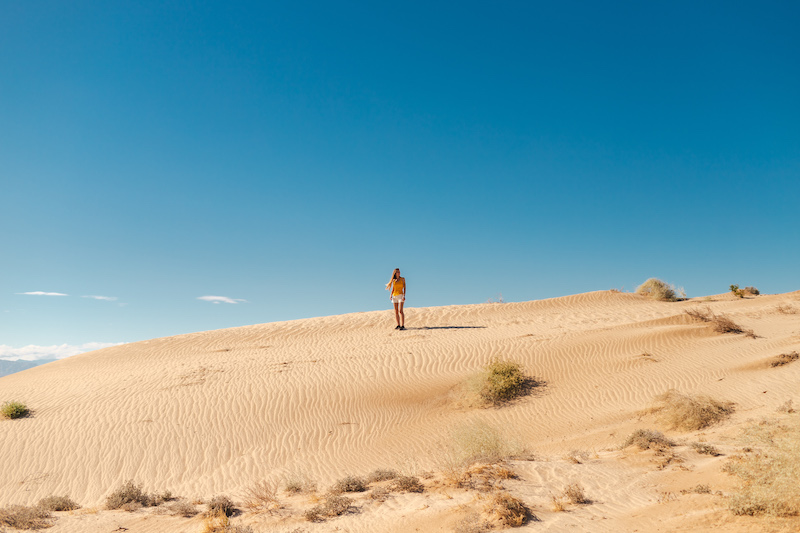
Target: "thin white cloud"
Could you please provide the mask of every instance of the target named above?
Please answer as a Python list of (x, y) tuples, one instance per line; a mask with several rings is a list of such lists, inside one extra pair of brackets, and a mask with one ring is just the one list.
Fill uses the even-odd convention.
[(34, 291), (30, 292), (16, 293), (17, 294), (22, 295), (26, 295), (49, 296), (68, 296), (68, 294), (53, 292)]
[(124, 343), (110, 343), (90, 342), (79, 345), (70, 345), (66, 344), (47, 346), (30, 345), (19, 348), (14, 348), (7, 345), (0, 345), (0, 359), (5, 360), (20, 360), (33, 361), (41, 359), (60, 359), (86, 352), (119, 345)]
[(87, 296), (82, 296), (82, 298), (89, 298), (97, 300), (111, 301), (115, 301), (119, 298), (115, 297), (106, 296), (92, 295), (85, 295)]
[(202, 296), (197, 298), (197, 299), (214, 303), (215, 304), (223, 303), (236, 304), (242, 302), (247, 302), (243, 299), (233, 299), (228, 297), (222, 296)]

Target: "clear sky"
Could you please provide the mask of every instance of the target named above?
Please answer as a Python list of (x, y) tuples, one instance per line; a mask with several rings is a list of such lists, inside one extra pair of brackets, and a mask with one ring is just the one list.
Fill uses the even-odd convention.
[(390, 308), (383, 286), (396, 266), (408, 278), (408, 307), (480, 303), (501, 293), (506, 301), (524, 301), (610, 288), (632, 289), (649, 277), (663, 278), (694, 296), (725, 292), (732, 282), (773, 293), (798, 290), (800, 166), (800, 2), (646, 2), (544, 1), (496, 2), (137, 2), (8, 0), (0, 4), (0, 357), (65, 354), (100, 345), (264, 322)]

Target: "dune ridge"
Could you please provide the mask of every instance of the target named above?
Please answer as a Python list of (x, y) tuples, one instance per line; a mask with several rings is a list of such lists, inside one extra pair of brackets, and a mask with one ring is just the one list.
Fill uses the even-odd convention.
[[(580, 474), (591, 493), (605, 493), (604, 503), (525, 527), (532, 530), (577, 527), (598, 516), (628, 525), (632, 515), (652, 504), (653, 493), (643, 489), (641, 465), (607, 461), (632, 430), (654, 424), (641, 414), (655, 396), (669, 389), (706, 394), (737, 404), (736, 413), (708, 435), (728, 433), (751, 418), (766, 415), (796, 395), (800, 363), (774, 369), (761, 363), (769, 358), (800, 347), (796, 315), (778, 312), (778, 306), (800, 304), (800, 292), (740, 299), (728, 294), (667, 303), (615, 291), (600, 291), (539, 301), (407, 309), (407, 331), (395, 331), (390, 310), (239, 327), (143, 341), (82, 354), (0, 378), (0, 400), (21, 399), (34, 411), (30, 418), (0, 422), (0, 504), (31, 504), (50, 494), (67, 494), (85, 506), (102, 506), (105, 497), (125, 480), (134, 478), (151, 490), (166, 490), (191, 498), (205, 498), (221, 493), (237, 496), (259, 479), (279, 482), (292, 474), (303, 474), (323, 486), (348, 473), (361, 473), (388, 467), (416, 473), (437, 468), (437, 453), (449, 442), (451, 428), (478, 418), (498, 427), (538, 456), (557, 458), (574, 449), (593, 451), (599, 461)], [(514, 360), (543, 382), (533, 395), (499, 409), (476, 409), (459, 403), (459, 385), (488, 362), (497, 357)], [(517, 489), (536, 502), (545, 497), (544, 483), (562, 483), (575, 476), (576, 464), (536, 462), (518, 466), (526, 479)], [(351, 531), (404, 531), (390, 509), (404, 501), (404, 528), (416, 527), (413, 509), (424, 496), (409, 496), (388, 503), (370, 517), (345, 518)], [(716, 333), (684, 312), (702, 306), (727, 315), (756, 332), (757, 338)], [(454, 510), (427, 502), (425, 525), (446, 528), (452, 525)], [(175, 517), (160, 517), (162, 531), (184, 531)], [(736, 520), (718, 517), (731, 531), (741, 526)], [(74, 528), (65, 517), (52, 531)], [(659, 508), (645, 522), (658, 523)]]

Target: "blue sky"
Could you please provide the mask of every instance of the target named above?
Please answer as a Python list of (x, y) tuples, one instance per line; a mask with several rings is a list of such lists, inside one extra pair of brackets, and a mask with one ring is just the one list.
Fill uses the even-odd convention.
[[(523, 301), (609, 288), (632, 289), (653, 275), (685, 288), (690, 296), (724, 292), (729, 284), (754, 285), (764, 292), (797, 291), (798, 237), (797, 209), (800, 196), (800, 8), (796, 2), (411, 2), (381, 6), (371, 2), (6, 2), (0, 8), (0, 355), (13, 358), (32, 345), (61, 355), (92, 346), (271, 321), (389, 308), (383, 285), (396, 266), (408, 277), (408, 307), (478, 303), (501, 294), (508, 301)], [(202, 300), (216, 295), (234, 302)]]

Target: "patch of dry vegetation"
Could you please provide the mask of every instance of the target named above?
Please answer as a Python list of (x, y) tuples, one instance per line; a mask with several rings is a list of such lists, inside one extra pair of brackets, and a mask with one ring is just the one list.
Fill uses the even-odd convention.
[(790, 304), (780, 304), (775, 308), (778, 313), (783, 314), (797, 314), (799, 309)]
[(506, 527), (519, 527), (523, 525), (531, 519), (535, 517), (529, 508), (523, 501), (508, 494), (503, 492), (493, 495), (485, 510), (491, 518)]
[(357, 492), (364, 492), (367, 488), (365, 481), (361, 477), (349, 475), (336, 481), (329, 491), (332, 493)]
[(317, 522), (322, 521), (328, 518), (339, 516), (348, 511), (352, 507), (353, 499), (336, 494), (329, 494), (325, 499), (323, 503), (317, 505), (305, 513), (306, 520), (313, 522)]
[(792, 352), (780, 354), (772, 359), (770, 362), (770, 367), (777, 367), (786, 365), (798, 360), (800, 356), (796, 350)]
[(228, 517), (232, 516), (236, 510), (235, 505), (231, 499), (225, 495), (219, 495), (214, 497), (206, 504), (207, 506), (206, 516), (209, 517), (215, 516), (221, 513)]
[(34, 506), (10, 505), (0, 509), (0, 526), (7, 526), (21, 530), (36, 530), (53, 526), (53, 517), (48, 510), (40, 506)]
[(189, 518), (194, 516), (198, 514), (198, 510), (196, 508), (193, 504), (186, 500), (180, 500), (170, 504), (168, 507), (168, 511), (175, 516), (180, 516), (185, 518)]
[(742, 439), (749, 444), (748, 452), (732, 457), (725, 467), (727, 472), (739, 478), (740, 484), (736, 492), (729, 500), (729, 508), (736, 515), (754, 515), (765, 514), (777, 516), (800, 516), (800, 426), (796, 417), (791, 417), (791, 424), (787, 426), (774, 422), (768, 422), (751, 426), (744, 432)]
[(688, 431), (700, 430), (723, 420), (732, 414), (734, 410), (732, 402), (720, 402), (706, 395), (685, 395), (673, 389), (655, 398), (656, 403), (649, 411), (658, 414), (660, 420), (672, 429)]
[(635, 293), (660, 301), (677, 301), (678, 298), (674, 286), (656, 278), (650, 278), (643, 283), (636, 289)]
[(495, 360), (487, 365), (477, 374), (467, 381), (466, 386), (472, 397), (472, 403), (482, 406), (498, 406), (511, 401), (526, 394), (538, 384), (535, 379), (525, 375), (520, 365), (515, 362), (503, 360)]
[(288, 494), (305, 494), (315, 492), (317, 488), (316, 483), (303, 474), (293, 473), (285, 480), (284, 489)]
[(552, 510), (555, 512), (561, 512), (566, 511), (568, 504), (581, 505), (591, 504), (592, 502), (586, 495), (582, 486), (578, 483), (574, 483), (566, 486), (560, 494), (551, 496)]
[(251, 527), (231, 524), (229, 516), (222, 510), (219, 510), (206, 515), (204, 522), (204, 528), (201, 533), (254, 533)]
[(420, 493), (424, 491), (424, 486), (418, 477), (413, 476), (399, 476), (390, 485), (391, 490), (403, 492), (407, 492)]
[(142, 507), (156, 506), (173, 499), (170, 492), (158, 493), (149, 494), (142, 490), (142, 485), (136, 485), (133, 480), (128, 480), (106, 498), (106, 508), (111, 510), (116, 509), (122, 509), (128, 511), (134, 511)]
[(658, 451), (663, 451), (672, 447), (674, 443), (660, 432), (655, 430), (645, 429), (640, 429), (633, 432), (626, 440), (621, 447), (626, 448), (634, 445), (643, 450), (652, 449)]
[(734, 322), (731, 318), (726, 315), (722, 314), (717, 315), (707, 307), (705, 308), (698, 308), (686, 310), (685, 313), (694, 319), (703, 322), (709, 323), (715, 332), (725, 334), (725, 333), (740, 334), (753, 338), (757, 338), (753, 331), (746, 329)]
[(372, 472), (366, 477), (366, 481), (368, 484), (377, 482), (388, 481), (392, 480), (400, 476), (397, 471), (389, 469), (377, 469)]
[(273, 485), (265, 481), (261, 481), (254, 484), (246, 489), (243, 501), (243, 506), (252, 512), (266, 512), (271, 514), (280, 509), (280, 504), (277, 497), (277, 488)]
[(472, 466), (477, 464), (488, 465), (500, 463), (507, 458), (525, 456), (525, 449), (512, 438), (505, 436), (494, 426), (480, 419), (474, 419), (452, 429), (449, 441), (442, 446), (442, 451), (438, 461), (440, 467), (446, 478), (455, 483), (466, 475)]
[(716, 457), (723, 454), (714, 446), (706, 443), (692, 442), (691, 447), (698, 453), (708, 455)]
[(503, 489), (502, 481), (510, 479), (517, 479), (516, 473), (503, 462), (497, 463), (486, 463), (474, 464), (459, 471), (450, 474), (446, 474), (445, 478), (448, 484), (461, 488), (483, 492), (490, 492)]
[(55, 512), (72, 511), (82, 507), (67, 496), (56, 496), (52, 495), (44, 498), (39, 501), (38, 505), (40, 508)]

